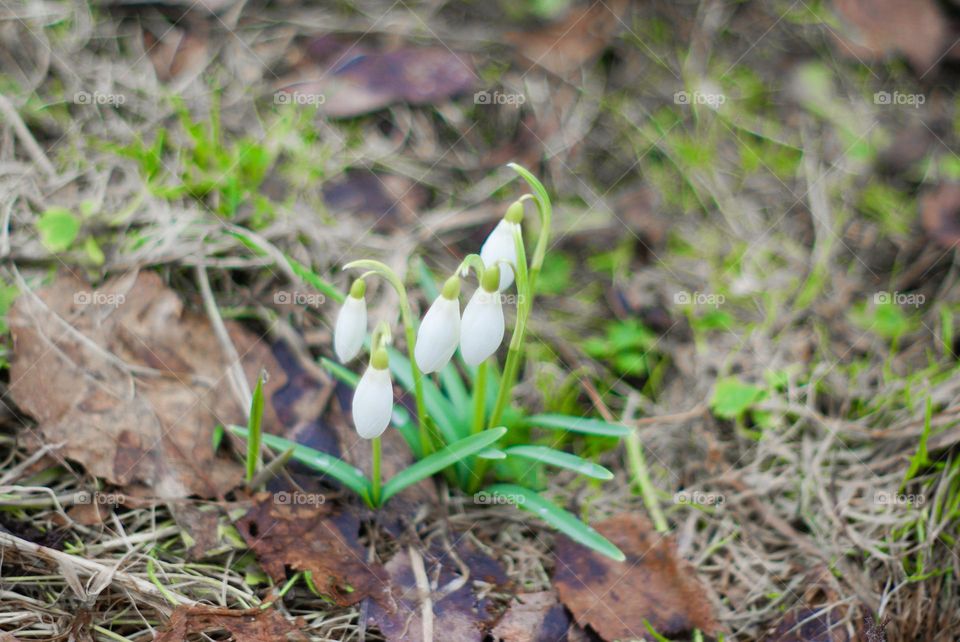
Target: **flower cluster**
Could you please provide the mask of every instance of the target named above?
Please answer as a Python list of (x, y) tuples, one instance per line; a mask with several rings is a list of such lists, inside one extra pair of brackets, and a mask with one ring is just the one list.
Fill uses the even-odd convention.
[[(513, 285), (517, 265), (517, 246), (522, 243), (520, 225), (523, 215), (523, 200), (513, 203), (482, 245), (479, 255), (469, 255), (454, 274), (447, 279), (440, 293), (428, 309), (417, 331), (413, 351), (414, 366), (424, 374), (439, 372), (448, 364), (459, 346), (465, 364), (478, 366), (496, 352), (504, 340), (505, 326), (501, 292)], [(386, 346), (390, 341), (389, 328), (382, 321), (372, 333), (369, 365), (356, 386), (353, 399), (353, 420), (358, 433), (364, 439), (376, 439), (387, 429), (393, 410), (393, 392)], [(405, 316), (406, 296), (399, 282), (386, 267), (371, 261), (358, 261), (346, 267), (377, 267), (354, 282), (337, 318), (334, 331), (334, 349), (339, 362), (345, 363), (355, 358), (363, 348), (368, 328), (365, 277), (372, 273), (384, 273), (401, 296), (402, 312)], [(478, 277), (479, 285), (461, 314), (460, 307), (461, 278), (467, 276), (472, 266)]]

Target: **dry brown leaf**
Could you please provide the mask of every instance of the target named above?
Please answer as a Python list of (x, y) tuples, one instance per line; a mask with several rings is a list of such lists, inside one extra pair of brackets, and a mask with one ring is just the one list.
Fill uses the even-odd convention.
[(623, 17), (627, 4), (624, 0), (611, 0), (607, 2), (598, 1), (588, 7), (571, 9), (563, 20), (552, 23), (539, 30), (507, 33), (504, 38), (508, 43), (513, 44), (526, 63), (539, 66), (561, 77), (567, 77), (598, 56), (624, 27)]
[(257, 608), (242, 610), (204, 606), (196, 607), (179, 606), (173, 612), (164, 629), (155, 636), (154, 642), (186, 642), (191, 635), (221, 631), (227, 631), (234, 642), (282, 642), (286, 640), (308, 640), (300, 630), (302, 623), (295, 624), (287, 621), (280, 613), (273, 609), (263, 609)]
[[(231, 393), (226, 375), (229, 364), (206, 317), (186, 311), (178, 297), (153, 272), (116, 278), (95, 291), (75, 277), (63, 276), (35, 293), (20, 296), (10, 310), (9, 321), (14, 341), (10, 389), (11, 397), (22, 410), (37, 420), (39, 432), (47, 443), (65, 442), (59, 453), (84, 465), (90, 473), (118, 486), (145, 486), (157, 498), (219, 497), (239, 483), (243, 472), (234, 460), (214, 455), (211, 439), (215, 426), (242, 423), (244, 414)], [(231, 324), (229, 330), (251, 383), (261, 367), (269, 371), (278, 386), (284, 379), (267, 346), (240, 326)], [(270, 410), (264, 419), (266, 427), (277, 420)]]
[(374, 230), (385, 231), (413, 224), (418, 220), (417, 212), (423, 209), (429, 197), (428, 189), (406, 177), (389, 174), (377, 173), (367, 170), (349, 171), (343, 179), (325, 183), (322, 190), (325, 203), (335, 213), (366, 215), (374, 222)]
[(945, 248), (951, 248), (960, 243), (960, 185), (953, 183), (944, 183), (925, 193), (921, 198), (920, 204), (922, 225), (928, 236), (935, 242)]
[(622, 550), (626, 557), (626, 562), (617, 562), (590, 550), (562, 536), (558, 540), (555, 553), (557, 563), (552, 581), (562, 601), (570, 610), (580, 626), (589, 626), (606, 640), (647, 639), (646, 619), (659, 634), (669, 637), (697, 629), (708, 634), (716, 634), (718, 627), (704, 589), (691, 566), (677, 557), (673, 538), (656, 533), (646, 519), (639, 515), (625, 513), (596, 524), (596, 529)]
[(389, 51), (376, 51), (335, 35), (327, 35), (316, 39), (307, 46), (308, 55), (278, 91), (276, 100), (316, 104), (322, 113), (332, 117), (351, 117), (382, 109), (394, 103), (403, 102), (418, 105), (434, 104), (471, 91), (478, 78), (467, 54), (457, 53), (442, 47), (405, 47)]
[(178, 25), (160, 24), (152, 31), (145, 27), (143, 33), (143, 45), (148, 57), (152, 64), (159, 80), (163, 82), (169, 82), (202, 70), (210, 61), (208, 30), (201, 21), (192, 20), (187, 24)]
[(564, 639), (571, 624), (571, 620), (564, 606), (560, 604), (554, 591), (544, 591), (533, 593), (522, 593), (515, 596), (517, 601), (511, 605), (493, 630), (491, 635), (496, 639), (505, 642), (533, 642)]
[(221, 511), (217, 505), (200, 505), (189, 502), (169, 502), (168, 506), (175, 521), (182, 531), (181, 535), (188, 544), (187, 557), (192, 560), (201, 560), (220, 546), (220, 527)]
[[(448, 552), (442, 544), (435, 540), (429, 551), (413, 551), (409, 548), (401, 548), (385, 566), (389, 576), (394, 608), (390, 609), (379, 603), (371, 603), (369, 614), (371, 622), (377, 626), (388, 642), (422, 642), (425, 626), (420, 595), (422, 589), (428, 591), (432, 606), (432, 627), (434, 640), (456, 640), (460, 642), (481, 642), (499, 615), (500, 608), (485, 594), (489, 591), (477, 589), (502, 587), (507, 584), (507, 577), (498, 562), (461, 540)], [(421, 562), (424, 574), (419, 587), (413, 564)]]
[(255, 553), (264, 571), (279, 583), (286, 580), (286, 568), (310, 572), (312, 581), (317, 590), (341, 606), (350, 606), (369, 596), (380, 600), (388, 599), (386, 573), (379, 564), (365, 562), (365, 553), (358, 543), (359, 521), (356, 516), (345, 512), (336, 512), (331, 503), (306, 501), (307, 495), (297, 495), (304, 500), (292, 500), (293, 494), (260, 493), (257, 497), (257, 502), (245, 516), (238, 521), (237, 526), (248, 545)]
[(840, 42), (837, 48), (842, 54), (863, 60), (881, 59), (893, 53), (902, 53), (919, 74), (923, 75), (939, 62), (949, 47), (949, 28), (945, 17), (934, 0), (834, 0), (834, 6), (837, 14), (847, 27), (842, 36), (833, 32)]

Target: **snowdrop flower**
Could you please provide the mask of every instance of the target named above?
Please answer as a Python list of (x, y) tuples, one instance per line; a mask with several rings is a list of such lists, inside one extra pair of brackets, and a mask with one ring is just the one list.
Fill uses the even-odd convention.
[(419, 328), (414, 353), (415, 361), (423, 373), (430, 373), (439, 371), (447, 364), (456, 349), (460, 335), (460, 317), (459, 298), (460, 283), (459, 278), (455, 275), (447, 280), (441, 293), (427, 311)]
[(385, 349), (378, 347), (371, 357), (369, 366), (360, 379), (354, 392), (352, 407), (353, 421), (359, 436), (364, 439), (373, 439), (379, 437), (386, 429), (389, 424), (393, 410), (393, 390), (391, 377), (388, 365), (388, 355)]
[[(516, 267), (517, 258), (514, 240), (514, 230), (519, 228), (519, 224), (523, 216), (523, 201), (516, 201), (508, 208), (504, 218), (500, 221), (487, 238), (481, 248), (480, 255), (486, 268), (497, 265), (500, 260)], [(502, 291), (506, 290), (514, 281), (513, 267), (505, 266), (500, 270), (500, 281), (498, 289)]]
[(503, 341), (505, 325), (500, 292), (497, 288), (502, 279), (498, 266), (494, 265), (485, 270), (481, 283), (465, 308), (461, 325), (460, 344), (461, 353), (467, 365), (476, 366), (495, 353)]
[(359, 352), (365, 339), (367, 328), (367, 311), (365, 297), (365, 282), (361, 279), (357, 279), (352, 285), (349, 295), (344, 302), (337, 318), (334, 333), (334, 348), (338, 359), (341, 363), (345, 363), (353, 359)]

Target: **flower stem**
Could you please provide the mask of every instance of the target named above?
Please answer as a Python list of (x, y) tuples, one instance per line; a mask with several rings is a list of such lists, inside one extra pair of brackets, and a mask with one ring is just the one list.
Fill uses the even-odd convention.
[(372, 457), (371, 488), (371, 502), (375, 508), (381, 504), (381, 465), (382, 451), (381, 438), (377, 437), (371, 440)]
[(401, 320), (404, 326), (407, 347), (407, 351), (412, 373), (418, 422), (421, 451), (421, 457), (432, 453), (434, 449), (434, 440), (428, 428), (428, 418), (425, 405), (421, 371), (415, 361), (414, 352), (416, 335), (413, 323), (413, 318), (405, 286), (394, 270), (382, 262), (373, 260), (356, 260), (345, 265), (344, 269), (362, 268), (385, 278), (398, 294), (401, 313)]
[(476, 376), (476, 383), (474, 387), (474, 404), (473, 415), (472, 434), (476, 434), (482, 430), (485, 417), (486, 385), (488, 365), (487, 360), (483, 360), (478, 366)]

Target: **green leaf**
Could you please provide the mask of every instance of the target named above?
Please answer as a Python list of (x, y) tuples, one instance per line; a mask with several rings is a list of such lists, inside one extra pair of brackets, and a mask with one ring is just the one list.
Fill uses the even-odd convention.
[[(331, 476), (339, 481), (362, 497), (366, 496), (370, 490), (370, 482), (359, 469), (343, 461), (328, 454), (271, 434), (263, 434), (263, 443), (274, 450), (285, 451), (292, 448), (293, 452), (292, 458), (308, 466)], [(235, 434), (246, 439), (249, 433), (246, 427), (232, 425), (228, 428)]]
[(494, 448), (486, 448), (478, 453), (477, 457), (481, 459), (494, 460), (502, 460), (506, 458), (506, 453), (501, 450)]
[(766, 391), (759, 387), (745, 383), (734, 377), (727, 377), (717, 381), (713, 396), (710, 402), (710, 406), (714, 414), (718, 417), (728, 419), (734, 419), (740, 416), (752, 406), (766, 397)]
[(51, 252), (62, 252), (69, 249), (79, 233), (80, 225), (80, 220), (64, 207), (54, 207), (45, 211), (36, 222), (36, 227), (40, 235), (43, 245)]
[(99, 266), (105, 262), (105, 255), (94, 237), (91, 236), (86, 238), (84, 245), (84, 249), (88, 257), (93, 264)]
[(246, 480), (248, 484), (252, 481), (260, 465), (262, 434), (262, 418), (264, 405), (263, 394), (263, 373), (258, 378), (256, 386), (252, 396), (248, 422), (248, 429), (246, 471)]
[(551, 429), (567, 430), (587, 434), (615, 437), (622, 437), (630, 434), (631, 428), (618, 424), (612, 424), (598, 419), (558, 414), (539, 414), (528, 417), (523, 421), (528, 425)]
[(514, 484), (494, 484), (484, 489), (488, 492), (514, 498), (518, 507), (534, 514), (573, 540), (617, 561), (622, 561), (626, 559), (624, 555), (617, 547), (591, 527), (581, 521), (574, 515), (558, 506), (531, 490)]
[(506, 455), (525, 458), (549, 465), (574, 471), (592, 478), (603, 480), (613, 479), (613, 474), (606, 468), (575, 455), (544, 446), (534, 445), (517, 445), (505, 449)]
[(386, 501), (391, 497), (405, 488), (426, 478), (441, 470), (485, 449), (495, 442), (507, 432), (507, 427), (497, 427), (476, 434), (451, 444), (413, 464), (396, 475), (383, 486), (382, 501)]

